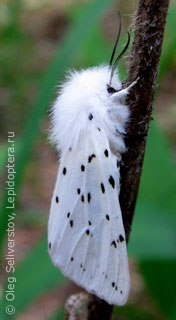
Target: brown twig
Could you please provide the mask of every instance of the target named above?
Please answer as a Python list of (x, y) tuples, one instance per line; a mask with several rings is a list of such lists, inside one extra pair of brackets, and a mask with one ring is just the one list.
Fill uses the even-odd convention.
[[(138, 10), (136, 16), (134, 41), (132, 47), (129, 64), (129, 71), (127, 80), (127, 84), (139, 77), (137, 84), (131, 89), (127, 99), (127, 104), (131, 111), (131, 120), (128, 129), (128, 135), (126, 139), (127, 152), (123, 156), (121, 170), (121, 184), (120, 201), (127, 241), (129, 240), (130, 231), (136, 203), (143, 162), (149, 124), (151, 117), (152, 107), (154, 92), (158, 70), (164, 31), (169, 3), (169, 0), (139, 0)], [(110, 320), (112, 312), (112, 306), (90, 294), (88, 305), (88, 316), (87, 320)]]
[(129, 70), (127, 82), (128, 83), (139, 77), (137, 84), (132, 89), (127, 98), (127, 104), (131, 111), (131, 120), (128, 129), (128, 136), (126, 139), (127, 152), (122, 157), (123, 165), (121, 168), (121, 184), (120, 201), (123, 217), (127, 240), (129, 239), (129, 236), (137, 197), (143, 162), (149, 124), (151, 117), (154, 92), (158, 70), (164, 32), (169, 3), (169, 0), (140, 0), (136, 17), (134, 41), (132, 47), (129, 64)]

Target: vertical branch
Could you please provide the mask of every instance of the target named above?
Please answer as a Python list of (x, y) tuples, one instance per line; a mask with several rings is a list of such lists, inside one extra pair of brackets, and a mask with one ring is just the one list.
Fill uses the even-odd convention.
[(129, 236), (137, 198), (143, 162), (149, 124), (151, 117), (152, 105), (158, 70), (167, 13), (169, 4), (169, 0), (140, 0), (136, 17), (134, 41), (132, 47), (129, 64), (129, 70), (127, 82), (128, 83), (139, 77), (137, 84), (131, 89), (127, 99), (127, 105), (129, 106), (131, 113), (130, 123), (128, 129), (128, 136), (126, 140), (127, 151), (123, 156), (123, 165), (121, 168), (121, 184), (120, 201), (123, 217), (127, 240), (129, 239)]
[[(129, 64), (129, 71), (127, 80), (127, 84), (139, 77), (137, 84), (131, 89), (127, 99), (127, 104), (131, 111), (131, 118), (128, 130), (128, 136), (126, 139), (127, 152), (122, 156), (123, 164), (121, 167), (121, 184), (120, 201), (127, 241), (128, 242), (137, 198), (139, 185), (143, 162), (149, 124), (151, 118), (152, 106), (154, 92), (158, 70), (164, 31), (169, 3), (169, 0), (139, 0), (138, 10), (136, 16), (134, 41), (132, 47)], [(93, 295), (89, 295), (87, 307), (88, 313), (87, 320), (110, 320), (113, 307)]]

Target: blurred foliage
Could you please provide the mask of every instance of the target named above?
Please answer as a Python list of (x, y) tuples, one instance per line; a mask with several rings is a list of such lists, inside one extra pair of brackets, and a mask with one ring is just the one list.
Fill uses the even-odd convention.
[[(17, 0), (14, 1), (10, 1), (6, 9), (5, 21), (0, 26), (0, 37), (1, 41), (0, 60), (1, 70), (0, 74), (1, 92), (1, 97), (0, 106), (2, 111), (6, 108), (6, 112), (2, 112), (2, 117), (0, 119), (0, 131), (2, 134), (12, 127), (21, 128), (21, 123), (24, 123), (25, 117), (24, 118), (23, 106), (28, 103), (32, 85), (31, 84), (38, 79), (38, 72), (36, 72), (35, 68), (31, 68), (33, 57), (35, 53), (33, 46), (33, 42), (29, 34), (21, 28), (20, 21), (20, 15), (23, 8), (21, 1)], [(3, 21), (2, 14), (3, 4), (0, 4), (0, 22)], [(9, 114), (11, 115), (9, 120)]]
[[(175, 231), (176, 223), (176, 216), (175, 212), (176, 204), (175, 189), (176, 191), (175, 166), (172, 161), (170, 147), (167, 140), (159, 130), (157, 124), (153, 123), (149, 136), (145, 158), (140, 190), (129, 247), (129, 254), (137, 260), (151, 299), (152, 308), (159, 308), (157, 316), (148, 310), (143, 309), (138, 302), (114, 309), (114, 318), (123, 319), (145, 320), (150, 319), (162, 319), (176, 319), (176, 297), (175, 293), (176, 281), (175, 273), (176, 263), (176, 251), (175, 247), (176, 239)], [(18, 121), (17, 126), (21, 127), (20, 123), (24, 123), (24, 128), (16, 142), (16, 192), (19, 197), (28, 161), (31, 159), (32, 150), (40, 131), (40, 125), (54, 96), (55, 88), (58, 81), (62, 80), (66, 69), (71, 66), (81, 67), (94, 65), (109, 60), (112, 45), (108, 42), (99, 23), (100, 18), (105, 9), (111, 6), (112, 0), (97, 0), (83, 6), (73, 6), (68, 9), (67, 15), (70, 26), (58, 45), (55, 55), (52, 59), (49, 68), (41, 78), (41, 82), (36, 100), (26, 117), (22, 114)], [(1, 72), (0, 79), (3, 84), (3, 91), (8, 86), (8, 108), (15, 104), (20, 114), (20, 106), (28, 103), (28, 99), (31, 92), (30, 83), (34, 81), (36, 86), (41, 72), (36, 72), (36, 68), (31, 68), (31, 56), (35, 51), (32, 45), (33, 41), (27, 32), (21, 29), (19, 18), (20, 14), (23, 9), (21, 1), (15, 0), (8, 5), (8, 22), (0, 31), (1, 41), (4, 49), (0, 53)], [(17, 267), (15, 274), (17, 281), (15, 292), (15, 304), (16, 312), (14, 316), (8, 316), (5, 311), (7, 303), (5, 299), (5, 289), (1, 300), (0, 319), (16, 319), (16, 316), (35, 301), (36, 299), (62, 284), (65, 280), (58, 269), (51, 264), (47, 251), (46, 234), (42, 238), (24, 258)], [(169, 11), (161, 62), (159, 78), (160, 83), (171, 69), (173, 68), (176, 54), (176, 17), (175, 8), (173, 4)], [(6, 192), (3, 193), (0, 214), (0, 243), (1, 253), (4, 244), (7, 222), (7, 217), (10, 211), (5, 210), (7, 198)], [(22, 219), (24, 224), (38, 224), (39, 220), (35, 216), (35, 210), (28, 218), (28, 211), (18, 212), (18, 220)], [(6, 163), (7, 145), (2, 145), (0, 153), (0, 173)], [(63, 319), (63, 310), (61, 308), (51, 319)], [(8, 118), (8, 109), (0, 121), (3, 127)], [(120, 69), (123, 78), (125, 74), (123, 64)], [(20, 50), (24, 54), (19, 54)]]
[(114, 309), (114, 315), (118, 318), (116, 319), (120, 319), (120, 316), (123, 316), (123, 319), (138, 320), (156, 320), (155, 314), (154, 316), (152, 313), (153, 312), (148, 312), (147, 310), (143, 310), (140, 306), (140, 308), (136, 306), (135, 307), (132, 305), (127, 305), (120, 309), (116, 307)]

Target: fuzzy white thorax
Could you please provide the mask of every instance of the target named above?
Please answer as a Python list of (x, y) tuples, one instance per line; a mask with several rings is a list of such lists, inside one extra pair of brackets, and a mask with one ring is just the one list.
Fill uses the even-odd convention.
[[(112, 152), (120, 154), (125, 151), (125, 146), (122, 135), (125, 133), (125, 127), (129, 117), (129, 112), (128, 107), (121, 102), (120, 92), (115, 94), (115, 99), (112, 99), (113, 94), (108, 93), (107, 86), (109, 84), (111, 71), (109, 66), (105, 65), (99, 65), (101, 66), (89, 68), (84, 70), (70, 72), (65, 82), (61, 85), (59, 94), (54, 103), (52, 111), (52, 122), (51, 141), (56, 145), (57, 149), (63, 151), (70, 147), (74, 148), (79, 143), (80, 139), (89, 133), (88, 130), (91, 130), (87, 119), (91, 113), (96, 120), (96, 125), (104, 129), (107, 135)], [(113, 77), (111, 85), (115, 90), (120, 90), (122, 86), (117, 71)], [(94, 122), (92, 121), (92, 129)]]

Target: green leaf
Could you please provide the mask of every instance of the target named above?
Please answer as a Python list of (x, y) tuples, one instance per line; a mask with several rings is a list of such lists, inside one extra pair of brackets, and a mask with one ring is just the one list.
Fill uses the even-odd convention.
[(138, 202), (134, 219), (130, 241), (128, 250), (131, 255), (139, 260), (144, 260), (161, 259), (165, 259), (176, 260), (176, 251), (175, 247), (176, 239), (176, 217), (170, 212), (165, 210), (161, 207), (152, 206), (151, 203)]
[[(143, 171), (138, 200), (137, 210), (137, 215), (135, 216), (130, 246), (132, 252), (139, 256), (143, 254), (139, 260), (141, 268), (146, 284), (159, 307), (166, 316), (170, 319), (176, 319), (176, 312), (175, 295), (175, 271), (176, 251), (175, 247), (176, 239), (175, 231), (176, 227), (176, 203), (175, 192), (176, 188), (175, 169), (171, 156), (170, 148), (166, 140), (157, 127), (152, 124), (145, 157)], [(153, 255), (153, 260), (150, 259)], [(151, 255), (149, 258), (149, 251)]]
[(170, 148), (166, 139), (156, 125), (157, 124), (152, 123), (147, 144), (142, 175), (140, 186), (140, 190), (139, 194), (138, 201), (150, 203), (164, 208), (175, 212), (176, 204), (175, 190), (176, 186), (176, 181), (175, 166), (172, 159), (171, 155)]
[(174, 320), (176, 319), (176, 296), (175, 292), (176, 284), (176, 279), (175, 275), (176, 269), (176, 261), (166, 261), (168, 260), (156, 261), (157, 260), (149, 261), (148, 260), (140, 262), (140, 268), (144, 276), (146, 284), (155, 300), (156, 300), (158, 305), (168, 318)]
[(115, 316), (115, 319), (121, 319), (121, 317), (123, 317), (122, 319), (139, 320), (156, 320), (155, 316), (150, 312), (147, 310), (142, 309), (142, 307), (135, 306), (131, 305), (126, 305), (120, 308), (118, 307), (116, 307), (114, 309), (113, 315)]
[[(143, 249), (147, 256), (147, 251), (153, 254), (153, 261), (143, 256), (140, 260), (140, 265), (144, 278), (149, 289), (157, 304), (169, 319), (176, 319), (176, 306), (174, 296), (175, 298), (175, 263), (176, 259), (174, 253), (176, 253), (175, 245), (176, 239), (174, 230), (176, 229), (176, 217), (175, 213), (176, 203), (175, 192), (176, 188), (175, 169), (171, 156), (170, 149), (166, 140), (156, 127), (152, 125), (152, 128), (147, 146), (147, 150), (144, 163), (143, 172), (138, 201), (137, 212), (139, 212), (136, 216), (134, 222), (134, 231), (135, 229), (135, 222), (138, 218), (138, 230), (134, 235), (140, 239), (138, 242), (133, 240), (133, 233), (131, 240), (132, 251), (136, 251), (137, 254), (142, 254)], [(174, 259), (169, 261), (163, 256), (164, 260), (162, 260), (161, 252), (166, 254), (168, 259)], [(145, 205), (146, 201), (149, 204), (148, 209)], [(155, 261), (159, 258), (158, 253), (161, 261)], [(143, 227), (146, 223), (146, 229)], [(141, 224), (141, 230), (139, 230)]]
[(176, 40), (175, 42), (176, 36), (176, 32), (175, 13), (175, 4), (172, 4), (169, 9), (168, 13), (167, 20), (166, 28), (164, 37), (163, 46), (162, 50), (160, 67), (159, 76), (159, 80), (163, 79), (166, 74), (172, 67), (173, 66), (176, 52)]

